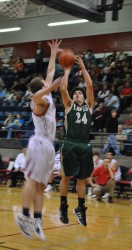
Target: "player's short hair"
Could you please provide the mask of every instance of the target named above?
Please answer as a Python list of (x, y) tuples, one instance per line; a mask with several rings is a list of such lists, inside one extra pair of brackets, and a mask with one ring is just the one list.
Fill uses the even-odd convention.
[(79, 87), (74, 87), (76, 88), (73, 88), (70, 94), (70, 96), (72, 99), (75, 92), (76, 91), (81, 91), (84, 97), (85, 100), (86, 98), (86, 94), (83, 88)]
[(34, 78), (33, 78), (29, 84), (30, 91), (34, 94), (41, 89), (42, 89), (43, 85), (44, 87), (43, 79), (40, 77), (36, 77)]

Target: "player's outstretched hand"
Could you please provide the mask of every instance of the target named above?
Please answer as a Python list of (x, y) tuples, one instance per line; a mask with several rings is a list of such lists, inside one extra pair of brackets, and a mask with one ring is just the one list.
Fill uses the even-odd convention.
[(81, 69), (85, 68), (84, 63), (81, 57), (82, 56), (76, 56), (76, 58), (75, 62), (79, 65)]
[(49, 46), (51, 50), (51, 52), (58, 53), (56, 52), (60, 52), (63, 50), (59, 48), (60, 45), (62, 41), (62, 38), (61, 40), (55, 39), (57, 40), (52, 40), (51, 42), (47, 42), (47, 43)]

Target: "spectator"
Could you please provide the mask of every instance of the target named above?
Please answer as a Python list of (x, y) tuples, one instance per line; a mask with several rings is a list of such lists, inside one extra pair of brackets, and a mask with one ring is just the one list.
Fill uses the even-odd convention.
[(93, 179), (94, 178), (95, 183), (96, 184), (92, 183), (93, 191), (96, 196), (98, 201), (101, 201), (102, 195), (106, 192), (108, 192), (109, 193), (108, 202), (111, 203), (113, 202), (113, 198), (115, 185), (116, 184), (115, 177), (115, 171), (114, 169), (110, 167), (110, 160), (106, 158), (105, 158), (102, 166), (100, 166), (95, 169), (94, 170), (92, 174)]
[(128, 137), (128, 140), (131, 141), (132, 141), (132, 113), (130, 113), (130, 118), (125, 121), (125, 126), (124, 124), (125, 131)]
[(24, 175), (23, 171), (25, 167), (26, 157), (26, 148), (23, 148), (22, 151), (22, 153), (18, 154), (15, 161), (12, 171), (10, 176), (9, 187), (16, 187), (17, 181), (20, 180), (18, 181), (23, 181), (24, 179)]
[(40, 42), (38, 42), (37, 47), (35, 54), (36, 69), (37, 73), (42, 73), (43, 69), (43, 63), (44, 53), (44, 49), (42, 47), (42, 43)]
[[(93, 153), (93, 157), (94, 169), (97, 168), (97, 167), (102, 165), (103, 164), (103, 160), (101, 159), (100, 158), (100, 154), (98, 151)], [(88, 196), (92, 196), (93, 192), (93, 188), (91, 187), (89, 187), (88, 190)], [(89, 178), (87, 178), (88, 183), (90, 184)]]
[[(115, 180), (117, 181), (121, 179), (121, 170), (119, 166), (118, 161), (113, 158), (113, 153), (112, 152), (108, 152), (107, 154), (106, 152), (106, 158), (110, 160), (110, 166), (113, 170), (114, 168), (115, 174)], [(105, 199), (109, 197), (109, 193), (105, 193), (102, 197), (102, 199)]]
[(7, 126), (14, 121), (14, 115), (11, 113), (9, 113), (3, 124), (5, 127)]
[(117, 160), (113, 158), (113, 153), (112, 152), (108, 152), (107, 154), (106, 152), (106, 159), (107, 157), (110, 161), (110, 167), (114, 169), (115, 171), (115, 179), (116, 181), (121, 179), (121, 171)]
[(19, 113), (18, 112), (17, 117), (13, 122), (8, 125), (4, 127), (2, 127), (2, 129), (6, 130), (4, 129), (8, 130), (7, 139), (10, 140), (12, 135), (12, 131), (14, 130), (18, 130), (21, 129), (24, 123), (24, 119), (23, 119), (21, 114)]
[(118, 112), (120, 107), (120, 102), (118, 97), (115, 95), (114, 95), (112, 91), (110, 92), (109, 93), (109, 97), (105, 98), (105, 105), (107, 108), (107, 110), (108, 112), (112, 110), (112, 109), (116, 109)]
[(24, 69), (24, 63), (22, 59), (18, 56), (16, 59), (15, 66), (16, 71), (20, 74), (18, 75), (22, 77)]
[(117, 134), (118, 128), (117, 110), (113, 109), (111, 112), (111, 117), (108, 118), (105, 126), (106, 127), (106, 131), (109, 135), (108, 137), (108, 141), (104, 146), (103, 150), (102, 151), (103, 154), (106, 154), (109, 150), (112, 146), (112, 148), (115, 153), (115, 155), (120, 156), (121, 156), (121, 153), (119, 152), (115, 136)]
[(0, 100), (3, 100), (6, 96), (6, 92), (0, 84)]
[(55, 175), (59, 175), (60, 173), (61, 164), (60, 159), (60, 153), (59, 146), (57, 143), (55, 146), (56, 155), (55, 158), (55, 163), (53, 168), (53, 172), (50, 177), (48, 181), (48, 183), (47, 188), (43, 191), (47, 193), (48, 192), (54, 191), (53, 190), (53, 180)]
[(108, 81), (106, 82), (110, 83), (112, 82), (112, 79), (111, 68), (107, 66), (105, 66), (102, 70), (98, 76), (97, 80), (100, 84), (104, 81)]
[(104, 125), (104, 118), (105, 118), (104, 116), (106, 108), (105, 107), (104, 103), (100, 103), (98, 107), (94, 109), (93, 114), (93, 123), (94, 123), (92, 127), (93, 127), (93, 131), (99, 131), (99, 130), (103, 131)]
[(2, 155), (0, 155), (0, 169), (4, 169), (5, 167), (4, 163), (2, 159)]
[(108, 89), (107, 83), (105, 80), (102, 85), (102, 90), (99, 91), (97, 97), (100, 102), (104, 102), (105, 98), (109, 96), (109, 92), (110, 92)]
[(86, 64), (89, 63), (93, 66), (96, 64), (96, 59), (92, 50), (90, 48), (87, 53), (85, 55), (85, 62)]
[(122, 125), (118, 125), (118, 133), (116, 135), (115, 139), (116, 139), (119, 151), (123, 151), (124, 147), (124, 143), (123, 142), (127, 140), (127, 136), (124, 130), (123, 129)]
[(132, 85), (129, 81), (127, 82), (126, 82), (124, 86), (121, 90), (120, 92), (120, 96), (121, 108), (122, 110), (125, 109), (131, 105), (132, 101)]

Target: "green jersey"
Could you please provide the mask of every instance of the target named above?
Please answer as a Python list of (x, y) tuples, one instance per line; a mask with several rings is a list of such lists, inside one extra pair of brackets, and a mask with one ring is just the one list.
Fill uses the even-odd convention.
[(90, 136), (91, 124), (92, 120), (92, 116), (89, 110), (89, 107), (85, 101), (81, 106), (79, 104), (75, 103), (73, 103), (73, 105), (69, 112), (67, 113), (65, 121), (66, 135), (66, 137), (69, 141), (70, 139), (72, 140), (89, 141)]

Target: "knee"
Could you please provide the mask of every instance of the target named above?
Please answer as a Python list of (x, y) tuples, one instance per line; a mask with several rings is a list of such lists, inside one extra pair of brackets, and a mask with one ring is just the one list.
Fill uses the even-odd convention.
[(77, 182), (76, 188), (79, 189), (85, 188), (85, 180), (82, 180), (78, 179)]
[(93, 193), (97, 195), (101, 193), (101, 189), (100, 191), (98, 187), (94, 187), (93, 189)]
[(70, 176), (63, 176), (62, 181), (64, 182), (62, 183), (68, 184), (70, 181)]

